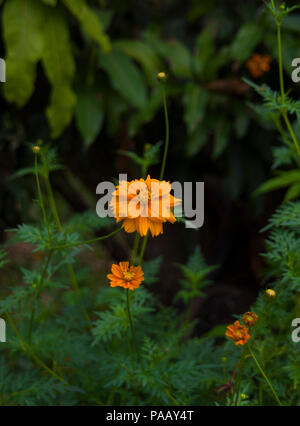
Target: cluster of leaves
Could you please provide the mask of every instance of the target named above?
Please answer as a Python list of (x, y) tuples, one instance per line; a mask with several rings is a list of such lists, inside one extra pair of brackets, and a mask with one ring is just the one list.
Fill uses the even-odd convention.
[[(213, 386), (223, 379), (220, 365), (221, 349), (215, 351), (211, 357), (213, 340), (205, 338), (185, 341), (186, 326), (181, 315), (173, 309), (158, 305), (148, 287), (158, 279), (161, 257), (145, 262), (143, 267), (145, 272), (145, 285), (136, 290), (132, 299), (131, 311), (137, 335), (138, 351), (132, 359), (128, 353), (127, 339), (130, 332), (124, 289), (107, 287), (106, 279), (100, 282), (96, 291), (85, 287), (80, 290), (74, 291), (67, 273), (68, 264), (73, 263), (78, 252), (76, 248), (58, 249), (52, 257), (44, 274), (45, 261), (49, 247), (42, 242), (47, 239), (47, 230), (31, 225), (22, 225), (15, 232), (14, 242), (19, 240), (31, 243), (44, 257), (39, 267), (33, 270), (21, 266), (21, 285), (11, 288), (10, 293), (0, 304), (0, 315), (11, 313), (22, 337), (13, 334), (14, 328), (8, 327), (7, 343), (0, 346), (2, 357), (0, 380), (0, 402), (5, 405), (46, 405), (59, 404), (64, 405), (93, 404), (170, 404), (203, 403), (203, 394), (207, 403), (212, 403), (209, 399), (209, 392), (214, 399)], [(189, 271), (203, 288), (203, 278), (210, 270), (198, 248), (191, 257), (186, 267), (182, 266), (185, 275)], [(95, 228), (94, 217), (85, 214), (84, 232), (79, 239), (86, 235), (88, 226), (90, 232)], [(29, 351), (26, 343), (31, 319), (30, 311), (34, 306), (35, 318)], [(77, 221), (73, 219), (63, 231), (69, 236), (64, 241), (78, 241), (70, 233)], [(61, 236), (51, 224), (51, 241), (59, 241)], [(85, 308), (94, 319), (90, 324), (84, 314)], [(40, 364), (35, 365), (36, 357), (51, 370), (52, 374)], [(204, 271), (201, 278), (199, 274), (199, 258)], [(42, 297), (38, 299), (37, 290)], [(81, 280), (88, 277), (81, 275)], [(12, 379), (17, 374), (18, 380)], [(3, 259), (2, 266), (6, 267)]]
[[(211, 336), (224, 337), (224, 328), (199, 338), (186, 338), (193, 324), (187, 323), (185, 315), (170, 307), (161, 306), (151, 292), (151, 284), (159, 279), (161, 257), (144, 262), (145, 283), (132, 294), (131, 309), (137, 342), (134, 353), (128, 348), (128, 340), (132, 337), (123, 288), (109, 289), (105, 277), (96, 276), (96, 289), (89, 285), (89, 270), (83, 269), (78, 259), (82, 251), (77, 244), (99, 229), (106, 229), (111, 222), (95, 217), (94, 213), (86, 212), (70, 219), (59, 231), (53, 217), (48, 216), (49, 225), (20, 225), (15, 231), (14, 241), (29, 242), (42, 259), (35, 269), (22, 264), (17, 283), (0, 303), (0, 314), (6, 317), (8, 325), (7, 344), (1, 345), (0, 384), (0, 403), (4, 405), (78, 405), (82, 404), (99, 405), (161, 405), (165, 404), (232, 405), (232, 395), (221, 391), (225, 383), (232, 390), (231, 378), (241, 354), (231, 341), (216, 340)], [(85, 1), (71, 1), (5, 0), (3, 14), (10, 80), (16, 83), (4, 90), (9, 100), (16, 100), (16, 88), (21, 80), (14, 69), (18, 67), (27, 71), (26, 93), (23, 81), (19, 89), (25, 103), (31, 93), (36, 64), (41, 58), (53, 90), (48, 115), (55, 136), (59, 134), (71, 117), (75, 104), (71, 86), (74, 68), (70, 45), (62, 55), (69, 64), (60, 75), (59, 63), (54, 73), (49, 65), (54, 59), (50, 56), (54, 22), (60, 32), (61, 41), (68, 39), (67, 11), (79, 19), (85, 39), (86, 33), (103, 48), (96, 61), (108, 75), (114, 95), (110, 100), (120, 115), (129, 105), (115, 101), (121, 98), (137, 110), (130, 123), (132, 135), (140, 124), (150, 120), (159, 104), (157, 87), (153, 85), (151, 94), (147, 94), (145, 78), (150, 81), (162, 58), (167, 58), (172, 72), (178, 78), (191, 78), (184, 86), (185, 119), (190, 138), (199, 134), (199, 122), (207, 121), (210, 129), (209, 113), (215, 119), (216, 110), (225, 103), (223, 97), (210, 95), (201, 83), (211, 77), (216, 78), (219, 69), (229, 58), (244, 62), (262, 38), (272, 44), (273, 38), (262, 30), (268, 21), (265, 14), (259, 15), (256, 21), (242, 25), (233, 43), (218, 52), (212, 61), (207, 60), (214, 51), (216, 42), (227, 34), (215, 34), (209, 26), (197, 40), (198, 50), (194, 56), (178, 41), (162, 41), (154, 32), (146, 31), (140, 41), (121, 41), (110, 44), (100, 23), (110, 16), (95, 13)], [(270, 220), (266, 255), (269, 266), (267, 278), (277, 293), (275, 300), (267, 300), (261, 293), (252, 308), (260, 318), (251, 337), (251, 345), (284, 405), (299, 404), (300, 358), (299, 346), (290, 340), (292, 318), (299, 316), (300, 246), (300, 203), (290, 202), (281, 207)], [(204, 297), (209, 275), (216, 268), (207, 264), (198, 246), (185, 265), (179, 265), (182, 277), (177, 298), (188, 305), (196, 297)], [(273, 396), (266, 382), (258, 374), (255, 364), (248, 358), (241, 381), (241, 395), (237, 400), (240, 405), (263, 405), (274, 404)], [(276, 123), (281, 112), (297, 113), (298, 104), (287, 97), (284, 109), (278, 95), (264, 86), (263, 94), (265, 101), (265, 116), (271, 113)], [(32, 29), (31, 54), (23, 43), (19, 58), (14, 56), (14, 42), (20, 49), (20, 11), (16, 6), (21, 7)], [(220, 122), (213, 126), (218, 135), (214, 155), (222, 153), (232, 129), (220, 114)], [(156, 162), (160, 144), (156, 144), (141, 156), (126, 152), (144, 171)], [(77, 110), (99, 111), (89, 87), (87, 92), (78, 96)], [(54, 170), (56, 161), (50, 162), (51, 156), (46, 156), (47, 168), (37, 169), (41, 177), (48, 177), (49, 169)], [(284, 148), (290, 148), (290, 161), (297, 158), (289, 136), (283, 132)], [(84, 132), (89, 126), (76, 111), (79, 128)], [(201, 145), (199, 140), (193, 144), (189, 142), (189, 154), (197, 152)], [(42, 39), (38, 29), (45, 24), (44, 14), (47, 13), (46, 37)], [(191, 12), (193, 19), (204, 11), (194, 3)], [(80, 288), (72, 289), (72, 278), (75, 270)], [(5, 253), (0, 251), (0, 267), (6, 268)], [(277, 151), (277, 165), (292, 163), (280, 161), (285, 156)], [(92, 119), (94, 136), (99, 130), (99, 122)], [(241, 127), (241, 113), (237, 128), (246, 131), (248, 123)], [(15, 177), (34, 172), (31, 168)], [(167, 88), (176, 95), (177, 86)], [(141, 63), (145, 76), (134, 62)], [(202, 7), (209, 9), (209, 2), (203, 2)]]
[[(7, 82), (3, 89), (6, 100), (22, 107), (28, 102), (34, 91), (37, 64), (40, 60), (52, 88), (50, 99), (46, 111), (53, 138), (57, 138), (71, 122), (74, 115), (79, 130), (87, 146), (94, 141), (106, 122), (108, 135), (115, 134), (125, 113), (129, 116), (128, 127), (130, 136), (134, 136), (142, 126), (151, 121), (161, 106), (160, 91), (155, 81), (155, 74), (164, 68), (173, 78), (167, 93), (176, 99), (180, 96), (183, 108), (187, 137), (187, 155), (191, 157), (197, 153), (212, 136), (213, 140), (212, 157), (216, 158), (221, 155), (232, 138), (243, 139), (250, 124), (246, 105), (235, 96), (243, 93), (248, 89), (241, 80), (238, 72), (232, 72), (231, 67), (234, 62), (238, 70), (246, 71), (242, 67), (257, 47), (266, 49), (275, 57), (276, 41), (269, 15), (247, 3), (237, 12), (233, 9), (231, 14), (224, 5), (224, 13), (216, 14), (210, 2), (204, 2), (200, 9), (193, 4), (188, 11), (188, 19), (191, 26), (201, 17), (205, 15), (205, 25), (201, 32), (195, 35), (192, 46), (184, 39), (167, 39), (155, 22), (141, 32), (138, 39), (125, 38), (108, 37), (118, 10), (112, 4), (110, 9), (97, 1), (79, 0), (75, 2), (67, 0), (61, 2), (45, 0), (4, 0), (2, 7), (3, 36), (7, 69)], [(297, 56), (294, 34), (298, 29), (299, 16), (294, 16), (291, 22), (288, 16), (285, 21), (289, 36), (285, 50), (293, 50), (293, 57)], [(237, 20), (241, 22), (239, 29), (234, 26), (235, 13), (241, 13)], [(284, 60), (285, 69), (290, 73), (290, 61), (285, 55)], [(227, 106), (230, 101), (232, 107), (229, 112)], [(23, 32), (26, 27), (26, 40)], [(80, 43), (74, 41), (80, 38)]]

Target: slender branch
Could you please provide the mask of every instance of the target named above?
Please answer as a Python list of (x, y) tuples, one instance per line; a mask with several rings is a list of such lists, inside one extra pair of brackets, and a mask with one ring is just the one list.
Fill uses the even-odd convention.
[(140, 253), (139, 257), (139, 261), (138, 264), (141, 265), (143, 261), (144, 254), (146, 249), (147, 242), (149, 237), (149, 231), (146, 236), (144, 238), (142, 244)]
[(127, 287), (126, 292), (127, 312), (130, 325), (132, 335), (135, 347), (136, 353), (137, 351), (138, 358), (140, 358), (137, 342), (136, 337), (132, 320), (130, 309), (129, 293), (129, 289)]
[[(45, 181), (48, 194), (48, 197), (54, 219), (59, 232), (62, 232), (63, 229), (62, 226), (56, 205), (55, 198), (54, 198), (52, 189), (49, 177), (49, 172), (47, 168), (47, 165), (45, 156), (42, 150), (41, 152), (42, 160), (44, 164), (45, 168)], [(67, 267), (72, 284), (75, 291), (79, 291), (79, 285), (72, 265), (68, 263)], [(84, 307), (83, 306), (82, 311), (88, 323), (89, 328), (91, 329), (90, 319), (89, 315)]]
[(277, 33), (278, 53), (278, 62), (279, 70), (280, 86), (281, 98), (281, 102), (284, 103), (285, 99), (284, 83), (283, 76), (282, 54), (282, 50), (281, 33), (281, 24), (276, 21), (277, 29)]
[(168, 151), (169, 141), (169, 123), (166, 96), (165, 86), (163, 82), (162, 84), (162, 92), (164, 109), (165, 123), (166, 132), (165, 137), (165, 145), (163, 158), (161, 168), (160, 176), (160, 180), (162, 180), (164, 175), (165, 168)]
[(270, 388), (273, 394), (275, 399), (280, 406), (282, 406), (282, 404), (275, 391), (270, 381), (264, 371), (260, 365), (251, 348), (248, 345), (249, 352), (262, 375), (266, 381)]
[(73, 243), (55, 246), (52, 248), (54, 249), (52, 250), (69, 248), (78, 246), (90, 244), (101, 240), (104, 240), (116, 234), (122, 230), (122, 228), (117, 228), (117, 229), (113, 231), (109, 234), (103, 236), (88, 240), (84, 241), (81, 241)]
[(39, 154), (35, 153), (35, 173), (37, 188), (38, 189), (39, 201), (43, 216), (45, 224), (47, 228), (48, 235), (49, 241), (51, 240), (49, 223), (47, 217), (45, 208), (43, 200), (42, 193), (40, 185), (38, 169), (38, 161), (37, 157), (38, 155)]
[(31, 339), (33, 326), (35, 313), (35, 306), (34, 304), (36, 300), (40, 293), (41, 288), (43, 284), (47, 271), (50, 260), (53, 253), (53, 249), (51, 249), (48, 254), (47, 258), (46, 259), (45, 265), (42, 272), (41, 277), (38, 284), (36, 291), (36, 295), (35, 296), (31, 313), (29, 329), (28, 336), (28, 340), (29, 344), (31, 343)]
[(241, 379), (242, 377), (242, 373), (245, 361), (245, 347), (243, 347), (243, 349), (241, 357), (239, 364), (239, 368), (238, 373), (236, 387), (235, 404), (237, 407), (238, 403), (240, 390)]
[(130, 264), (133, 265), (134, 265), (136, 258), (139, 245), (140, 240), (140, 236), (137, 232), (135, 235), (134, 243), (131, 256), (130, 259)]
[[(284, 104), (285, 100), (285, 95), (283, 75), (283, 70), (282, 51), (281, 28), (281, 22), (279, 22), (276, 18), (275, 20), (277, 27), (277, 32), (278, 54), (278, 61), (279, 71), (280, 87), (281, 99), (281, 103)], [(299, 143), (296, 137), (289, 119), (286, 110), (281, 110), (281, 114), (285, 122), (296, 149), (298, 155), (300, 158), (300, 150)], [(272, 3), (272, 4), (275, 9), (273, 1)]]
[[(42, 150), (41, 152), (42, 160), (44, 164), (45, 168), (45, 181), (48, 194), (48, 197), (53, 216), (57, 227), (60, 233), (61, 232), (63, 231), (60, 219), (58, 213), (51, 185), (49, 178), (49, 172), (47, 169), (46, 159), (44, 154)], [(67, 266), (69, 273), (73, 286), (76, 291), (79, 290), (79, 287), (77, 279), (73, 269), (73, 266), (71, 264), (67, 264)], [(88, 319), (88, 316), (85, 312), (85, 315)]]
[(297, 152), (300, 158), (300, 149), (298, 141), (296, 137), (289, 119), (286, 112), (283, 112), (282, 114), (287, 127), (289, 131), (291, 137), (293, 141)]
[(30, 345), (25, 341), (20, 333), (17, 328), (12, 318), (8, 312), (5, 312), (5, 316), (12, 328), (16, 336), (20, 342), (24, 351), (35, 361), (37, 365), (38, 365), (45, 370), (53, 377), (59, 380), (59, 381), (67, 383), (65, 379), (60, 376), (52, 370), (42, 361), (40, 359), (34, 352)]
[(176, 398), (172, 396), (170, 392), (166, 387), (165, 389), (163, 389), (164, 392), (176, 406), (180, 406), (179, 402), (175, 399)]

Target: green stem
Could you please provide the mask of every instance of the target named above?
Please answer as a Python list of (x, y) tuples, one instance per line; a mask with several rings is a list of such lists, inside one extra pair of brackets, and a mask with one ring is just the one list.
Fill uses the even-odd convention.
[(241, 379), (242, 377), (242, 373), (245, 361), (245, 347), (243, 347), (243, 349), (239, 365), (238, 376), (237, 375), (236, 387), (235, 404), (237, 407), (238, 403), (240, 390)]
[(78, 246), (90, 244), (101, 240), (104, 240), (116, 234), (122, 230), (122, 228), (119, 228), (113, 231), (109, 234), (103, 236), (88, 240), (84, 241), (81, 241), (73, 243), (63, 245), (55, 246), (52, 248), (54, 249), (52, 250), (69, 248)]
[(37, 152), (35, 155), (35, 173), (37, 188), (38, 189), (39, 201), (43, 216), (45, 224), (47, 228), (48, 235), (49, 241), (51, 240), (49, 223), (47, 217), (45, 208), (42, 195), (39, 178), (38, 167)]
[(134, 265), (136, 258), (138, 250), (140, 240), (140, 236), (137, 232), (135, 235), (134, 243), (131, 256), (130, 259), (130, 264), (133, 265)]
[(300, 158), (300, 149), (298, 141), (296, 137), (289, 119), (286, 112), (282, 112), (283, 117), (290, 134), (291, 137), (294, 143), (298, 155)]
[(178, 401), (175, 398), (175, 396), (174, 398), (166, 387), (165, 389), (163, 389), (164, 392), (175, 405), (178, 406), (180, 405)]
[[(160, 175), (160, 180), (162, 180), (164, 175), (165, 168), (168, 151), (169, 141), (169, 126), (168, 111), (167, 106), (166, 93), (164, 83), (162, 83), (162, 93), (164, 109), (165, 123), (166, 134), (165, 135), (165, 145)], [(145, 237), (144, 237), (139, 257), (139, 260), (138, 264), (141, 265), (142, 263), (147, 244), (147, 243), (149, 236), (149, 231)]]
[(58, 375), (39, 359), (39, 357), (35, 355), (33, 350), (29, 344), (25, 341), (15, 325), (15, 324), (12, 318), (8, 312), (5, 312), (6, 319), (7, 319), (13, 330), (16, 336), (20, 342), (24, 351), (42, 368), (46, 371), (53, 377), (57, 379), (62, 382), (66, 382), (62, 377)]
[[(60, 233), (61, 232), (63, 231), (60, 219), (58, 213), (51, 185), (49, 178), (49, 174), (44, 153), (42, 151), (42, 158), (45, 168), (45, 181), (48, 194), (48, 197), (53, 216), (57, 227)], [(69, 273), (73, 286), (76, 291), (79, 290), (79, 287), (77, 279), (73, 269), (73, 266), (71, 264), (67, 264), (67, 266)], [(84, 315), (88, 318), (87, 314)]]
[(284, 82), (283, 78), (283, 74), (282, 55), (282, 51), (281, 32), (281, 27), (280, 23), (276, 22), (277, 28), (277, 33), (278, 53), (278, 59), (279, 71), (280, 85), (281, 99), (281, 103), (283, 104), (285, 100)]
[(169, 141), (169, 124), (168, 113), (166, 97), (165, 85), (162, 82), (162, 92), (164, 109), (165, 123), (166, 132), (165, 137), (165, 145), (164, 152), (161, 169), (160, 176), (160, 180), (162, 180), (164, 175), (165, 168), (168, 151)]
[(261, 381), (259, 384), (259, 406), (263, 406), (263, 386)]
[(138, 264), (140, 265), (142, 264), (145, 251), (147, 243), (149, 236), (149, 231), (146, 236), (143, 239), (142, 245), (141, 248), (139, 257), (139, 261)]
[(140, 358), (139, 354), (139, 350), (138, 349), (136, 337), (132, 320), (130, 309), (129, 293), (129, 289), (127, 287), (126, 292), (127, 310), (128, 317), (130, 325), (132, 337), (133, 339), (136, 352), (137, 352), (138, 358)]
[[(274, 121), (277, 129), (281, 136), (283, 140), (289, 148), (290, 149), (292, 150), (293, 146), (286, 134), (284, 129), (283, 129), (280, 118), (275, 118)], [(299, 158), (297, 156), (295, 159), (296, 162), (299, 168), (300, 168), (300, 152), (298, 148), (297, 149), (298, 145), (295, 135), (293, 141), (297, 151)], [(294, 133), (292, 127), (291, 127), (290, 131), (290, 135)], [(288, 122), (289, 124), (289, 119)]]
[(126, 338), (128, 349), (129, 354), (132, 368), (133, 370), (134, 364), (132, 352), (132, 348), (129, 336), (128, 329), (126, 329)]
[[(49, 201), (52, 212), (57, 228), (61, 233), (63, 229), (61, 223), (58, 213), (49, 177), (49, 172), (47, 168), (47, 165), (45, 156), (42, 150), (41, 152), (42, 160), (44, 164), (45, 170), (45, 179), (48, 196)], [(79, 291), (79, 285), (72, 265), (67, 263), (67, 267), (72, 284), (75, 291)], [(82, 308), (82, 311), (89, 325), (90, 330), (91, 329), (90, 320), (90, 318), (85, 308)]]
[(52, 213), (57, 227), (59, 232), (62, 232), (63, 229), (61, 223), (58, 213), (55, 200), (54, 197), (51, 184), (50, 181), (48, 171), (45, 176), (46, 188), (47, 188), (48, 196), (49, 201)]
[(46, 259), (45, 265), (42, 272), (40, 280), (36, 289), (36, 294), (33, 303), (33, 305), (31, 313), (29, 329), (28, 336), (28, 340), (29, 344), (31, 343), (31, 339), (33, 326), (35, 313), (35, 303), (40, 293), (41, 288), (43, 284), (51, 257), (53, 253), (53, 250), (51, 249), (48, 254), (48, 255)]
[[(280, 86), (281, 100), (281, 104), (284, 104), (285, 100), (285, 92), (284, 88), (283, 71), (282, 50), (281, 31), (281, 23), (276, 20), (275, 20), (277, 27), (277, 32), (278, 54), (278, 60), (279, 72)], [(300, 149), (298, 141), (296, 137), (289, 119), (286, 110), (281, 110), (281, 114), (285, 122), (296, 149), (298, 155), (300, 158)], [(272, 2), (273, 7), (274, 7), (274, 3)]]
[(262, 375), (266, 381), (270, 388), (273, 394), (275, 399), (280, 406), (282, 406), (282, 404), (275, 391), (270, 381), (264, 371), (260, 365), (251, 348), (248, 345), (249, 352)]

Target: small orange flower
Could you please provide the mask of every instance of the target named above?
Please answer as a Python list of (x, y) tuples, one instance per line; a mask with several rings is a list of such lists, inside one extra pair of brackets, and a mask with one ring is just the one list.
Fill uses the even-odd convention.
[(243, 318), (243, 322), (245, 325), (250, 327), (255, 325), (258, 319), (258, 316), (253, 312), (249, 311), (249, 312), (244, 313)]
[(139, 286), (144, 279), (144, 272), (140, 266), (129, 266), (129, 262), (120, 262), (119, 265), (115, 264), (112, 265), (111, 270), (112, 274), (108, 274), (107, 276), (110, 281), (110, 286), (113, 287), (119, 286), (133, 290), (139, 287)]
[(268, 55), (262, 55), (255, 53), (254, 53), (250, 59), (246, 62), (246, 66), (254, 78), (258, 78), (260, 77), (266, 72), (270, 70), (271, 57)]
[(228, 326), (225, 335), (230, 338), (234, 341), (236, 345), (243, 345), (247, 343), (250, 338), (249, 330), (248, 329), (245, 325), (240, 325), (239, 321), (235, 321), (235, 323)]
[(121, 181), (114, 192), (110, 205), (117, 222), (124, 221), (122, 225), (126, 232), (131, 233), (136, 231), (142, 236), (146, 236), (149, 230), (153, 237), (163, 233), (163, 223), (168, 222), (172, 223), (176, 222), (173, 212), (174, 207), (181, 204), (181, 200), (177, 199), (170, 194), (171, 188), (171, 184), (166, 181), (160, 181), (156, 179), (151, 179), (149, 174), (146, 180), (142, 179), (136, 180), (129, 182), (125, 181)]

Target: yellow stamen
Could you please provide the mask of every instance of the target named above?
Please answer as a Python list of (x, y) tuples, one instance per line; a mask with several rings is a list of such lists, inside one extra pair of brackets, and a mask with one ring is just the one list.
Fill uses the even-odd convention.
[(134, 273), (128, 271), (124, 271), (123, 274), (125, 280), (128, 281), (132, 280), (134, 276)]

